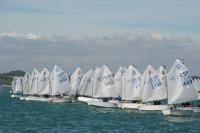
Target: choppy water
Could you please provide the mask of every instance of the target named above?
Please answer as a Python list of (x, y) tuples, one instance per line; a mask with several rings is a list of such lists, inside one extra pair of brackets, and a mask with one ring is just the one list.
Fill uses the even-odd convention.
[(113, 109), (107, 109), (88, 106), (86, 104), (77, 102), (73, 103), (55, 104), (51, 103), (28, 101), (21, 101), (17, 99), (10, 98), (9, 89), (7, 88), (0, 88), (0, 132), (4, 132), (7, 133), (11, 132), (22, 133), (20, 132), (29, 133), (33, 133), (37, 132), (42, 133), (52, 133), (56, 132), (60, 133), (65, 132), (155, 132), (157, 133), (164, 132), (168, 133), (171, 132), (175, 133), (180, 132), (200, 132), (200, 116), (195, 116), (191, 118), (165, 117), (160, 113), (149, 113), (129, 110)]

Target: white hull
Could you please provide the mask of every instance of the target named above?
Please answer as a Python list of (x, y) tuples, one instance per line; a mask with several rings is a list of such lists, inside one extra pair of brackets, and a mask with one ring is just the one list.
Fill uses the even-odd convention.
[(28, 97), (22, 96), (18, 99), (23, 100), (24, 100)]
[(200, 113), (200, 107), (182, 107), (178, 109), (183, 110), (191, 110), (195, 113)]
[(193, 111), (191, 110), (187, 110), (173, 109), (169, 109), (165, 110), (162, 110), (162, 113), (166, 116), (192, 116), (193, 115)]
[(20, 100), (33, 101), (48, 101), (49, 99), (50, 98), (41, 97), (27, 96), (23, 96), (19, 98), (21, 99)]
[(20, 97), (20, 96), (16, 94), (12, 94), (11, 96), (12, 98), (16, 98)]
[(110, 108), (116, 108), (117, 106), (117, 104), (108, 102), (98, 101), (88, 101), (87, 104), (89, 105), (101, 107)]
[(144, 104), (138, 103), (118, 103), (118, 107), (124, 109), (137, 109)]
[(110, 100), (107, 102), (112, 103), (118, 105), (119, 101), (120, 100)]
[(73, 102), (73, 98), (69, 96), (65, 96), (61, 98), (49, 98), (48, 102), (49, 100), (49, 102), (58, 103), (72, 102)]
[(168, 105), (148, 105), (144, 104), (138, 108), (140, 111), (158, 111), (167, 110), (168, 109)]
[(78, 101), (86, 102), (91, 101), (94, 99), (92, 98), (79, 96), (78, 99)]

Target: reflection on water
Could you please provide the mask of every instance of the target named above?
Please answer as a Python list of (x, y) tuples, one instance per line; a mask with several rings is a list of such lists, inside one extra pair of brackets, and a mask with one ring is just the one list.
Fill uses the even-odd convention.
[(167, 118), (165, 119), (169, 121), (170, 122), (185, 123), (183, 122), (192, 122), (198, 120), (194, 117), (183, 117), (169, 116), (164, 117)]

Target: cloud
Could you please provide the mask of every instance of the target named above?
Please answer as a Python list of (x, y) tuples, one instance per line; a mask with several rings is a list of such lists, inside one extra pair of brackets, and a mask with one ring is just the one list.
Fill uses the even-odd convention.
[(114, 72), (120, 65), (125, 64), (127, 65), (132, 64), (136, 65), (140, 72), (142, 73), (148, 64), (152, 64), (156, 69), (162, 64), (167, 65), (169, 69), (177, 57), (184, 58), (186, 63), (191, 70), (195, 74), (200, 74), (198, 70), (200, 65), (199, 58), (200, 49), (200, 45), (189, 37), (187, 36), (177, 37), (166, 35), (159, 33), (137, 34), (133, 33), (123, 34), (115, 34), (108, 36), (93, 37), (89, 36), (73, 35), (53, 35), (51, 36), (39, 35), (31, 33), (21, 33), (15, 32), (5, 33), (5, 32), (0, 34), (0, 61), (1, 63), (0, 72), (3, 72), (11, 70), (20, 69), (31, 72), (35, 67), (42, 69), (42, 67), (47, 66), (51, 69), (55, 63), (61, 67), (70, 74), (77, 66), (81, 66), (86, 72), (90, 68), (107, 64), (111, 69)]

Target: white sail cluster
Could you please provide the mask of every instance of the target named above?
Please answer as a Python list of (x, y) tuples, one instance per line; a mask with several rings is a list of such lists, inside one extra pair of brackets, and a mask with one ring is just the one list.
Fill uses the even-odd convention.
[(40, 72), (36, 69), (35, 68), (31, 74), (30, 74), (26, 72), (23, 78), (19, 78), (15, 77), (13, 81), (12, 86), (13, 93), (19, 92), (17, 93), (20, 93), (21, 91), (22, 95), (29, 96), (52, 96), (63, 95), (68, 93), (72, 90), (70, 90), (70, 85), (68, 75), (59, 67), (55, 65), (51, 73), (49, 71), (47, 68), (45, 68)]
[(111, 71), (106, 65), (92, 69), (83, 74), (81, 68), (79, 67), (74, 71), (70, 77), (65, 73), (62, 69), (55, 65), (52, 71), (50, 73), (46, 67), (40, 72), (35, 68), (31, 74), (26, 73), (23, 78), (18, 77), (14, 77), (12, 85), (13, 93), (22, 93), (22, 95), (47, 96), (54, 96), (69, 95), (74, 97), (79, 96), (90, 98), (94, 98), (98, 99), (109, 98), (118, 99), (122, 101), (140, 101), (144, 103), (161, 100), (168, 99), (168, 104), (173, 104), (180, 103), (186, 101), (194, 100), (198, 99), (197, 91), (194, 86), (188, 68), (184, 65), (180, 59), (178, 58), (168, 73), (166, 72), (165, 66), (160, 66), (157, 71), (149, 64), (143, 74), (140, 73), (134, 65), (127, 66), (120, 66), (116, 73), (114, 75)]

